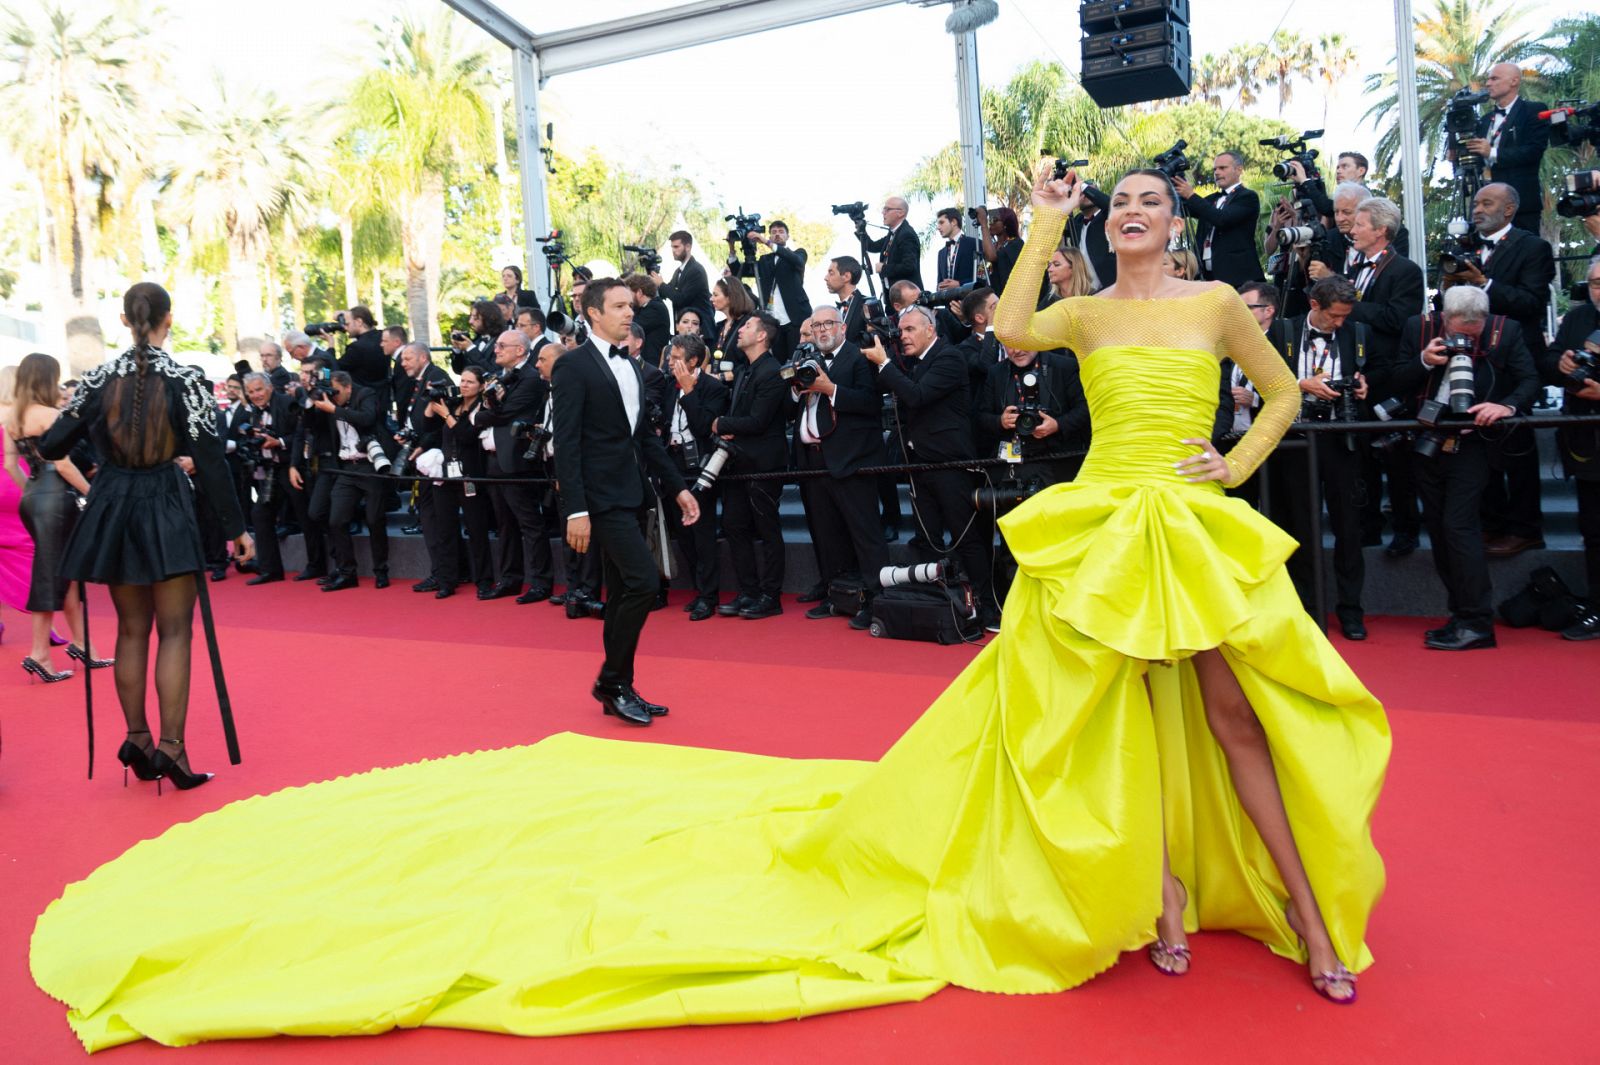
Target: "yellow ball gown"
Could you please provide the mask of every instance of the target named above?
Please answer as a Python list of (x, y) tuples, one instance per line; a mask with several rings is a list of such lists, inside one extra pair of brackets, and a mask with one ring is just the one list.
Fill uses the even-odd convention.
[(1082, 983), (1153, 938), (1160, 903), (1163, 827), (1174, 873), (1189, 886), (1188, 927), (1241, 930), (1286, 957), (1305, 959), (1284, 918), (1284, 886), (1233, 792), (1223, 756), (1206, 726), (1189, 655), (1219, 646), (1266, 729), (1291, 826), (1340, 959), (1354, 971), (1371, 964), (1363, 933), (1384, 881), (1369, 829), (1391, 743), (1384, 713), (1306, 615), (1282, 566), (1294, 541), (1215, 484), (1187, 485), (1172, 466), (1212, 424), (1221, 355), (1231, 355), (1268, 397), (1262, 418), (1229, 457), (1239, 480), (1260, 464), (1294, 414), (1293, 380), (1231, 289), (1138, 304), (1089, 298), (1063, 301), (1035, 317), (1029, 304), (1064, 220), (1041, 209), (997, 322), (1008, 344), (1078, 350), (1094, 423), (1094, 448), (1077, 481), (1044, 491), (1001, 521), (1021, 571), (1005, 604), (1003, 629), (880, 762), (795, 760), (559, 734), (536, 744), (385, 769), (237, 802), (136, 846), (65, 891), (38, 920), (31, 947), (32, 973), (91, 1051), (147, 1037), (169, 1045), (278, 1034), (345, 1035), (424, 1025), (536, 1035), (625, 1028), (775, 1020), (926, 997), (947, 984), (1003, 993), (1052, 993)]

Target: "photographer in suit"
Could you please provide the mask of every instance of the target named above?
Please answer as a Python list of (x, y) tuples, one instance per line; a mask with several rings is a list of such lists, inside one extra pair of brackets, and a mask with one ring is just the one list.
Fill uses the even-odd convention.
[(320, 388), (321, 374), (332, 367), (319, 357), (309, 356), (299, 364), (299, 386), (291, 397), (297, 407), (295, 427), (289, 450), (289, 498), (304, 537), (306, 565), (294, 578), (296, 582), (308, 580), (325, 581), (329, 576), (327, 520), (331, 512), (331, 494), (335, 476), (316, 472), (321, 468), (332, 468), (337, 461), (338, 439), (333, 419), (313, 406), (314, 393)]
[[(724, 471), (728, 473), (765, 473), (786, 469), (785, 413), (788, 391), (780, 375), (781, 363), (772, 351), (781, 331), (776, 319), (765, 312), (755, 312), (740, 329), (736, 340), (747, 364), (735, 377), (727, 413), (714, 421), (713, 432), (736, 448)], [(736, 598), (716, 608), (720, 615), (756, 620), (782, 614), (780, 598), (785, 568), (785, 553), (778, 507), (783, 483), (777, 480), (735, 482), (722, 486), (724, 532), (728, 540), (739, 588)], [(759, 564), (756, 541), (761, 540)]]
[(1507, 184), (1517, 193), (1517, 207), (1510, 223), (1523, 231), (1538, 234), (1543, 192), (1539, 175), (1543, 156), (1548, 146), (1549, 123), (1537, 117), (1548, 108), (1546, 104), (1520, 98), (1521, 69), (1514, 63), (1503, 62), (1493, 65), (1483, 85), (1496, 107), (1479, 119), (1476, 137), (1464, 141), (1463, 146), (1486, 161), (1489, 174), (1494, 182)]
[[(1481, 187), (1473, 202), (1472, 219), (1479, 243), (1475, 261), (1465, 259), (1460, 270), (1440, 278), (1442, 290), (1464, 285), (1479, 287), (1488, 294), (1490, 313), (1509, 317), (1518, 323), (1522, 338), (1535, 362), (1542, 363), (1546, 355), (1544, 324), (1555, 267), (1552, 249), (1543, 239), (1512, 224), (1519, 210), (1518, 192), (1507, 184), (1496, 182)], [(1487, 450), (1492, 475), (1484, 495), (1486, 533), (1490, 557), (1508, 557), (1530, 548), (1543, 548), (1541, 493), (1537, 444), (1533, 430), (1521, 427), (1496, 435)]]
[(1248, 281), (1265, 280), (1256, 246), (1256, 228), (1260, 212), (1259, 196), (1242, 183), (1243, 156), (1239, 152), (1225, 151), (1214, 157), (1214, 183), (1220, 191), (1203, 198), (1195, 195), (1192, 185), (1181, 176), (1171, 181), (1182, 200), (1186, 212), (1199, 221), (1196, 238), (1204, 279), (1222, 281), (1236, 288)]
[(458, 375), (470, 364), (492, 372), (495, 365), (494, 346), (497, 339), (508, 327), (501, 307), (491, 300), (476, 300), (471, 306), (468, 316), (468, 331), (454, 330), (449, 335), (451, 370)]
[(450, 531), (454, 531), (456, 560), (450, 564), (451, 584), (439, 584), (434, 591), (436, 600), (453, 596), (460, 572), (459, 531), (464, 524), (467, 536), (466, 560), (470, 578), (480, 591), (492, 589), (497, 580), (488, 537), (492, 515), (488, 485), (458, 479), (487, 476), (487, 455), (482, 446), (478, 429), (471, 423), (471, 415), (482, 399), (485, 371), (470, 366), (461, 374), (459, 399), (434, 399), (426, 405), (427, 414), (444, 424), (440, 436), (446, 482), (433, 487), (435, 528), (444, 531), (441, 541), (450, 541)]
[[(1600, 638), (1600, 467), (1600, 425), (1564, 426), (1558, 432), (1558, 446), (1566, 474), (1575, 480), (1579, 529), (1584, 551), (1587, 598), (1577, 617), (1561, 634), (1567, 640), (1588, 640)], [(1564, 387), (1563, 413), (1578, 415), (1600, 414), (1600, 372), (1593, 367), (1600, 355), (1600, 255), (1589, 261), (1586, 273), (1587, 301), (1574, 304), (1564, 317), (1547, 356), (1544, 378)]]
[(881, 210), (883, 224), (889, 230), (885, 235), (874, 240), (868, 240), (865, 245), (868, 251), (880, 254), (878, 273), (885, 288), (903, 280), (912, 282), (920, 292), (922, 285), (920, 268), (921, 252), (920, 238), (907, 222), (908, 204), (902, 197), (888, 197)]
[[(933, 316), (924, 308), (915, 305), (900, 313), (902, 371), (875, 336), (863, 354), (878, 367), (879, 387), (889, 390), (895, 398), (899, 430), (910, 464), (941, 463), (975, 459), (970, 410), (970, 387), (967, 364), (960, 354), (937, 337)], [(911, 474), (913, 517), (924, 541), (919, 561), (934, 561), (949, 554), (959, 558), (983, 606), (982, 614), (992, 614), (988, 553), (971, 495), (978, 481), (969, 470), (953, 469)]]
[(859, 344), (864, 333), (867, 316), (866, 295), (857, 290), (863, 274), (861, 264), (851, 256), (840, 256), (831, 260), (824, 276), (824, 284), (836, 301), (836, 306), (843, 318), (844, 338), (851, 343)]
[[(1307, 315), (1275, 321), (1266, 334), (1297, 378), (1303, 401), (1301, 421), (1339, 421), (1344, 388), (1350, 388), (1356, 416), (1364, 421), (1369, 388), (1363, 369), (1369, 352), (1371, 330), (1352, 316), (1359, 299), (1354, 284), (1344, 277), (1330, 276), (1316, 283), (1309, 294), (1310, 309)], [(1366, 490), (1361, 465), (1370, 438), (1325, 434), (1318, 440), (1318, 478), (1334, 538), (1335, 610), (1344, 638), (1359, 641), (1367, 638), (1362, 600), (1365, 573), (1361, 539), (1361, 507)], [(1315, 610), (1311, 552), (1322, 548), (1309, 519), (1311, 490), (1302, 453), (1285, 451), (1269, 457), (1266, 471), (1270, 479), (1271, 519), (1302, 544), (1286, 564), (1308, 613)]]
[(391, 360), (384, 350), (382, 336), (372, 311), (365, 306), (359, 305), (346, 311), (345, 320), (350, 340), (336, 365), (338, 369), (349, 374), (356, 386), (373, 391), (378, 403), (380, 414), (392, 409), (391, 376)]
[[(409, 341), (399, 351), (399, 365), (404, 374), (404, 384), (396, 391), (402, 406), (398, 422), (401, 432), (395, 435), (395, 441), (403, 450), (407, 469), (415, 471), (418, 457), (429, 450), (443, 450), (443, 421), (431, 408), (430, 390), (447, 389), (452, 383), (448, 374), (433, 364), (427, 345)], [(439, 498), (444, 489), (427, 479), (420, 479), (416, 488), (416, 509), (430, 563), (430, 575), (412, 587), (413, 592), (455, 591), (459, 569), (460, 527), (452, 508), (449, 528), (442, 519)]]
[[(869, 603), (879, 589), (878, 573), (889, 561), (878, 518), (878, 490), (875, 478), (854, 476), (861, 467), (886, 464), (882, 432), (882, 402), (875, 370), (857, 347), (844, 339), (843, 319), (835, 308), (823, 307), (814, 313), (810, 323), (823, 366), (814, 383), (795, 394), (799, 407), (794, 444), (796, 470), (827, 470), (828, 476), (800, 480), (801, 496), (820, 557), (822, 583), (851, 572), (860, 574)], [(813, 620), (835, 615), (833, 605), (826, 596), (805, 615)], [(870, 623), (870, 612), (864, 608), (848, 622), (853, 629), (866, 629)]]
[(940, 290), (976, 284), (979, 249), (978, 239), (961, 231), (961, 211), (951, 206), (938, 211), (936, 224), (939, 236), (945, 242), (938, 252), (936, 268), (936, 289)]
[(804, 288), (804, 271), (808, 254), (803, 250), (788, 247), (789, 231), (786, 222), (775, 220), (768, 227), (768, 234), (752, 233), (750, 239), (769, 248), (773, 253), (756, 260), (757, 277), (762, 307), (774, 316), (782, 327), (781, 345), (775, 352), (781, 362), (786, 360), (797, 343), (800, 324), (811, 316), (812, 307)]
[(1091, 183), (1085, 183), (1084, 197), (1078, 212), (1069, 220), (1069, 231), (1072, 236), (1071, 243), (1080, 249), (1088, 260), (1100, 288), (1114, 284), (1116, 279), (1116, 257), (1110, 247), (1105, 228), (1110, 204), (1110, 197)]
[(283, 580), (285, 576), (276, 529), (282, 515), (287, 512), (289, 451), (296, 423), (296, 411), (289, 397), (273, 390), (270, 378), (264, 372), (244, 375), (245, 418), (237, 430), (240, 444), (239, 453), (245, 455), (249, 482), (254, 488), (252, 519), (256, 529), (257, 571), (245, 584), (259, 585)]
[[(697, 335), (675, 335), (668, 346), (668, 365), (672, 379), (666, 410), (668, 452), (687, 484), (694, 481), (704, 460), (712, 454), (716, 445), (712, 424), (728, 410), (729, 391), (722, 381), (703, 370), (708, 351), (702, 338)], [(721, 563), (717, 545), (716, 509), (719, 487), (715, 484), (696, 495), (701, 509), (701, 520), (685, 527), (675, 501), (665, 500), (669, 527), (675, 534), (696, 594), (685, 608), (692, 623), (711, 618), (719, 604)]]
[[(472, 413), (473, 426), (488, 433), (483, 442), (489, 453), (489, 476), (509, 478), (534, 478), (543, 475), (542, 463), (525, 457), (528, 445), (526, 428), (541, 423), (550, 389), (532, 361), (527, 337), (518, 330), (507, 330), (498, 337), (492, 350), (500, 374), (485, 387), (483, 403)], [(551, 524), (542, 506), (543, 487), (529, 484), (493, 484), (489, 490), (496, 520), (498, 578), (491, 590), (478, 593), (480, 601), (516, 596), (520, 605), (549, 599), (553, 580), (553, 560), (550, 548)]]
[(658, 286), (651, 278), (640, 274), (633, 274), (624, 279), (633, 296), (635, 308), (633, 328), (639, 330), (642, 340), (639, 358), (646, 364), (658, 368), (662, 366), (664, 348), (672, 331), (672, 324), (667, 307), (658, 295)]
[(581, 307), (591, 338), (554, 362), (551, 386), (554, 407), (555, 457), (561, 509), (566, 518), (566, 539), (576, 551), (603, 550), (609, 599), (604, 617), (605, 660), (592, 691), (606, 713), (643, 727), (668, 709), (643, 699), (634, 687), (634, 657), (643, 625), (658, 593), (659, 574), (642, 526), (643, 515), (655, 498), (648, 478), (657, 477), (670, 495), (675, 495), (686, 524), (699, 520), (699, 508), (657, 434), (646, 423), (642, 400), (643, 384), (637, 364), (627, 356), (625, 345), (633, 315), (633, 296), (621, 281), (600, 278), (587, 285)]
[(665, 281), (659, 271), (650, 273), (651, 280), (656, 283), (659, 297), (671, 302), (674, 322), (685, 310), (693, 310), (698, 314), (703, 336), (709, 341), (712, 336), (714, 317), (711, 302), (711, 289), (706, 269), (692, 257), (693, 237), (686, 231), (679, 230), (671, 234), (669, 240), (671, 254), (677, 265), (670, 281)]
[[(1421, 405), (1430, 400), (1440, 415), (1438, 429), (1419, 434), (1415, 466), (1436, 569), (1448, 593), (1450, 620), (1444, 627), (1426, 632), (1425, 646), (1443, 651), (1495, 647), (1490, 581), (1481, 524), (1482, 498), (1490, 475), (1486, 429), (1530, 404), (1540, 388), (1537, 373), (1517, 322), (1490, 312), (1490, 296), (1479, 288), (1459, 284), (1443, 292), (1442, 311), (1415, 318), (1406, 324), (1397, 369), (1389, 384), (1394, 394), (1417, 402), (1422, 421), (1434, 416)], [(1445, 370), (1452, 358), (1446, 341), (1459, 342), (1471, 359), (1474, 389), (1466, 416), (1451, 418), (1437, 407), (1449, 403), (1449, 383)]]
[(335, 469), (343, 472), (332, 476), (327, 527), (336, 572), (321, 585), (325, 592), (358, 587), (354, 541), (349, 529), (359, 507), (364, 506), (376, 589), (388, 588), (388, 541), (385, 514), (386, 482), (370, 475), (374, 470), (367, 445), (379, 443), (373, 438), (385, 431), (378, 395), (374, 390), (356, 384), (349, 373), (341, 370), (332, 375), (332, 398), (315, 397), (311, 407), (331, 418), (337, 446)]

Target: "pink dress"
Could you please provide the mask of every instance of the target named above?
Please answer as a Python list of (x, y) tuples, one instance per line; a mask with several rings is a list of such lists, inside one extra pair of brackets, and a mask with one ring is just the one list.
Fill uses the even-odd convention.
[(0, 605), (24, 612), (28, 600), (33, 566), (34, 545), (24, 526), (19, 514), (21, 491), (9, 475), (0, 469)]

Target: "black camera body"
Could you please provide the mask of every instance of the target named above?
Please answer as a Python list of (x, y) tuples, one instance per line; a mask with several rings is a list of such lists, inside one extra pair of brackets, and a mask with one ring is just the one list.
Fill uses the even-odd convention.
[(1582, 218), (1600, 214), (1600, 185), (1594, 181), (1593, 171), (1586, 170), (1567, 173), (1565, 180), (1567, 191), (1557, 199), (1555, 206), (1559, 216), (1570, 218)]
[(1353, 422), (1361, 420), (1360, 404), (1356, 397), (1358, 384), (1352, 374), (1336, 378), (1326, 378), (1323, 383), (1339, 395), (1334, 401), (1313, 396), (1307, 396), (1302, 405), (1302, 420), (1313, 421)]
[(1324, 130), (1305, 130), (1295, 138), (1284, 135), (1258, 141), (1261, 146), (1274, 148), (1281, 152), (1287, 152), (1289, 157), (1274, 164), (1272, 172), (1279, 181), (1289, 181), (1292, 175), (1291, 164), (1298, 162), (1302, 167), (1308, 180), (1321, 180), (1315, 161), (1320, 156), (1317, 150), (1308, 148), (1307, 142), (1323, 137)]
[(327, 337), (337, 333), (348, 333), (346, 312), (341, 311), (335, 315), (334, 321), (318, 323), (310, 323), (305, 326), (304, 331), (308, 337)]
[(1025, 370), (1014, 378), (1017, 391), (1017, 414), (1014, 431), (1019, 439), (1031, 436), (1041, 425), (1045, 415), (1040, 404), (1042, 389), (1042, 376), (1038, 366), (1033, 366)]
[(869, 347), (872, 338), (878, 339), (889, 352), (893, 353), (898, 351), (901, 334), (897, 319), (889, 315), (879, 299), (868, 298), (863, 301), (865, 317), (862, 347)]
[(662, 257), (658, 251), (649, 247), (623, 244), (620, 249), (625, 253), (632, 253), (637, 257), (637, 261), (642, 271), (648, 274), (659, 272), (662, 261)]
[(780, 368), (780, 379), (802, 391), (813, 386), (820, 375), (826, 373), (822, 355), (816, 344), (808, 343), (798, 344), (789, 361)]
[(1469, 231), (1459, 236), (1447, 235), (1441, 243), (1438, 262), (1441, 272), (1445, 274), (1455, 274), (1468, 267), (1481, 268), (1480, 250), (1483, 242), (1474, 229)]
[(1085, 159), (1069, 160), (1058, 158), (1052, 164), (1052, 180), (1064, 180), (1070, 170), (1086, 169), (1089, 165), (1089, 160)]
[(1453, 147), (1457, 141), (1476, 137), (1479, 118), (1478, 108), (1491, 99), (1488, 92), (1464, 87), (1447, 100), (1445, 114), (1445, 128)]
[(1593, 145), (1600, 145), (1600, 103), (1590, 103), (1579, 100), (1562, 101), (1548, 113), (1550, 143), (1559, 146), (1577, 145), (1586, 141)]
[(1572, 357), (1576, 365), (1572, 373), (1565, 375), (1565, 386), (1573, 390), (1580, 390), (1589, 383), (1600, 381), (1600, 329), (1596, 329), (1585, 341), (1583, 348), (1574, 350)]
[(541, 250), (549, 265), (555, 266), (568, 260), (562, 238), (562, 231), (554, 228), (547, 236), (534, 239), (543, 246)]
[(553, 432), (540, 421), (513, 420), (510, 425), (512, 439), (527, 445), (522, 455), (523, 461), (536, 462), (543, 460), (545, 447), (553, 440)]
[(960, 302), (963, 298), (977, 287), (977, 282), (931, 291), (922, 290), (916, 301), (917, 305), (927, 308), (937, 308)]
[(1037, 494), (1049, 485), (1041, 476), (1032, 476), (1023, 478), (1008, 478), (996, 484), (981, 486), (974, 490), (972, 500), (975, 510), (1002, 513), (1011, 509)]
[(868, 207), (865, 202), (858, 201), (853, 203), (832, 205), (831, 213), (837, 216), (842, 215), (850, 217), (857, 226), (865, 225), (865, 217)]
[(1152, 159), (1152, 167), (1162, 172), (1170, 179), (1181, 179), (1194, 165), (1185, 153), (1188, 146), (1186, 139), (1178, 139), (1172, 147)]
[(420, 398), (429, 403), (441, 401), (451, 403), (458, 401), (461, 396), (459, 387), (451, 381), (446, 380), (436, 381), (423, 382), (420, 391)]

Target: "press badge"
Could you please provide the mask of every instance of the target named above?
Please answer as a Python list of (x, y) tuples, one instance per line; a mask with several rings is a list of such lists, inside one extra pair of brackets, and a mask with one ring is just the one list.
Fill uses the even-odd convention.
[(1005, 441), (1001, 444), (999, 457), (1005, 462), (1019, 464), (1023, 461), (1019, 441), (1013, 438)]
[(460, 479), (463, 475), (463, 471), (462, 466), (459, 460), (452, 460), (446, 464), (446, 477), (452, 479)]

